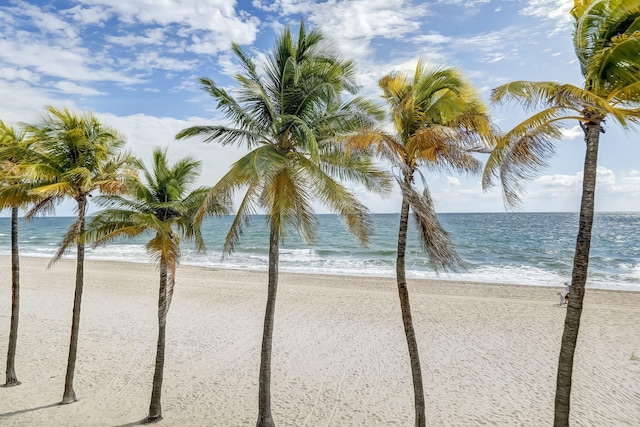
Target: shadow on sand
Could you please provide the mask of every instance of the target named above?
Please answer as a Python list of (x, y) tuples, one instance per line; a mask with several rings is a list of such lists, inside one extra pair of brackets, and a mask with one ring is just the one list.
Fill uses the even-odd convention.
[(0, 419), (7, 417), (39, 410), (59, 406), (59, 403), (54, 403), (50, 404), (37, 407), (19, 410), (0, 414)]
[(142, 419), (140, 420), (124, 424), (121, 424), (114, 427), (129, 427), (142, 425), (146, 424), (144, 423), (145, 419)]

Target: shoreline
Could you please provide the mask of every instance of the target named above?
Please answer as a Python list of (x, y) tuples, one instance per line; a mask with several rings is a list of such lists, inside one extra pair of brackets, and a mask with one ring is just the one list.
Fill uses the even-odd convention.
[[(157, 329), (157, 269), (150, 263), (86, 260), (84, 289), (75, 388), (79, 401), (70, 405), (57, 406), (62, 394), (73, 299), (75, 259), (63, 259), (47, 271), (48, 258), (21, 258), (21, 313), (16, 370), (22, 386), (0, 390), (0, 425), (103, 426), (129, 425), (144, 418), (149, 405)], [(280, 273), (274, 336), (272, 399), (275, 421), (281, 426), (318, 426), (411, 425), (413, 410), (411, 377), (394, 278)], [(553, 287), (410, 279), (409, 286), (425, 384), (428, 424), (432, 425), (463, 426), (485, 424), (535, 426), (548, 424), (552, 421), (555, 374), (565, 309), (556, 305), (561, 286)], [(255, 424), (259, 354), (267, 284), (266, 271), (240, 270), (183, 265), (177, 269), (175, 295), (168, 315), (162, 426), (241, 426)], [(588, 289), (576, 356), (572, 401), (572, 420), (577, 425), (632, 425), (640, 416), (637, 397), (640, 392), (640, 292)], [(10, 304), (10, 256), (0, 256), (0, 318), (0, 365), (5, 363)]]
[[(523, 286), (529, 288), (533, 287), (547, 289), (557, 289), (564, 292), (564, 283), (560, 282), (556, 284), (528, 284), (512, 282), (471, 280), (455, 278), (449, 278), (445, 273), (436, 278), (426, 278), (414, 277), (408, 274), (407, 277), (408, 282), (422, 283), (426, 284), (433, 283), (444, 283), (474, 285), (480, 286), (484, 285), (497, 286)], [(390, 280), (395, 283), (395, 275), (378, 275), (343, 273), (329, 271), (320, 272), (291, 271), (280, 267), (279, 274), (284, 275), (343, 277), (347, 279), (357, 279), (368, 278), (376, 280)], [(230, 271), (263, 273), (267, 273), (267, 268), (260, 269), (256, 268), (243, 268), (231, 266), (211, 266), (198, 264), (180, 263), (178, 269), (198, 269), (214, 271), (219, 270)], [(96, 258), (91, 258), (90, 256), (85, 258), (85, 262), (100, 263), (152, 265), (154, 263), (137, 259), (135, 260)], [(622, 285), (615, 285), (611, 288), (594, 287), (591, 285), (587, 284), (587, 292), (597, 291), (616, 292), (626, 292), (636, 294), (640, 294), (640, 289), (621, 289)], [(51, 256), (20, 255), (20, 259), (45, 259), (50, 260)], [(74, 256), (64, 256), (61, 261), (75, 260)], [(5, 258), (10, 260), (10, 255), (0, 255), (0, 260)]]

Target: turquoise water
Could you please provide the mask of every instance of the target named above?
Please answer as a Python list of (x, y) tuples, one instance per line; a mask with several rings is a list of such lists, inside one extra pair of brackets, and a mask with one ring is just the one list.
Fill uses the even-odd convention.
[[(570, 278), (578, 219), (576, 213), (477, 213), (473, 214), (442, 214), (438, 217), (452, 236), (461, 256), (467, 264), (467, 269), (456, 273), (440, 273), (442, 279), (558, 286)], [(304, 244), (294, 232), (289, 232), (281, 249), (280, 271), (334, 274), (384, 276), (393, 277), (398, 223), (398, 214), (377, 214), (373, 217), (375, 230), (368, 248), (362, 248), (346, 231), (339, 218), (332, 215), (319, 215), (317, 239), (314, 244)], [(640, 213), (602, 213), (595, 215), (588, 286), (609, 289), (640, 290)], [(267, 268), (268, 230), (263, 216), (255, 216), (246, 230), (237, 251), (231, 256), (221, 260), (221, 248), (233, 217), (210, 218), (204, 222), (203, 232), (208, 251), (198, 254), (191, 245), (184, 245), (181, 264), (262, 270)], [(46, 257), (52, 256), (65, 231), (74, 219), (67, 217), (46, 217), (20, 223), (20, 255)], [(151, 236), (141, 238), (118, 241), (103, 247), (88, 250), (87, 258), (94, 259), (150, 262), (143, 245)], [(407, 260), (407, 276), (415, 278), (436, 278), (418, 244), (414, 227), (410, 224)], [(10, 218), (0, 218), (0, 254), (10, 254)]]

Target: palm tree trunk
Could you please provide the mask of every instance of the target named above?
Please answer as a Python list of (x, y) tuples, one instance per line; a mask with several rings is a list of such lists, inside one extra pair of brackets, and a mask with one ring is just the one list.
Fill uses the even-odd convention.
[(413, 381), (414, 392), (415, 422), (415, 427), (424, 427), (426, 424), (425, 405), (424, 393), (418, 347), (412, 320), (409, 296), (406, 279), (405, 268), (405, 258), (409, 211), (409, 203), (407, 199), (403, 197), (400, 219), (396, 268), (398, 290), (403, 323), (407, 342)]
[(12, 308), (6, 370), (6, 380), (5, 387), (16, 386), (22, 384), (18, 380), (15, 371), (15, 359), (17, 344), (19, 316), (19, 301), (20, 285), (18, 237), (18, 216), (19, 210), (16, 206), (11, 209), (12, 218), (11, 223), (11, 257), (12, 279)]
[(565, 427), (569, 426), (570, 400), (574, 356), (579, 329), (588, 269), (592, 225), (594, 216), (594, 202), (597, 168), (597, 159), (599, 139), (601, 128), (600, 121), (588, 123), (585, 127), (586, 153), (585, 158), (582, 198), (580, 212), (578, 233), (572, 274), (571, 289), (565, 320), (558, 366), (555, 402), (554, 427)]
[[(61, 404), (67, 404), (75, 402), (77, 399), (73, 388), (73, 384), (76, 360), (80, 319), (80, 312), (83, 288), (84, 266), (84, 241), (80, 238), (77, 244), (77, 260), (76, 279), (74, 301), (72, 323), (70, 342), (64, 392)], [(81, 196), (77, 198), (78, 206), (78, 229), (76, 229), (81, 237), (85, 230), (86, 200), (86, 196)]]
[(279, 248), (279, 231), (276, 226), (272, 222), (270, 232), (269, 260), (268, 283), (268, 293), (266, 309), (264, 321), (259, 378), (259, 412), (256, 427), (276, 427), (271, 412), (271, 392), (270, 388), (271, 370), (272, 339), (273, 333), (275, 307), (278, 278)]
[(146, 424), (157, 422), (162, 420), (161, 398), (164, 363), (165, 343), (166, 318), (168, 309), (167, 304), (167, 264), (165, 260), (161, 260), (160, 265), (160, 280), (158, 304), (158, 334), (156, 355), (155, 370), (153, 380), (151, 399), (148, 417), (142, 422)]

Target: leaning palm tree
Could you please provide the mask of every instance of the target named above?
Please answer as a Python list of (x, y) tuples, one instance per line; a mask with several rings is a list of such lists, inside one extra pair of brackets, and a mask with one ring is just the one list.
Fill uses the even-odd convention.
[[(59, 260), (70, 248), (75, 243), (77, 254), (77, 264), (72, 324), (64, 393), (61, 403), (66, 404), (76, 401), (76, 395), (73, 388), (83, 287), (85, 246), (83, 237), (88, 200), (92, 193), (98, 191), (104, 194), (114, 194), (122, 191), (124, 180), (130, 171), (131, 155), (120, 151), (125, 142), (116, 130), (104, 125), (93, 115), (89, 113), (78, 115), (66, 109), (58, 109), (47, 105), (46, 112), (39, 122), (28, 126), (28, 130), (36, 141), (35, 162), (26, 167), (27, 177), (39, 184), (31, 191), (44, 203), (59, 202), (68, 198), (74, 199), (77, 204), (77, 218), (67, 231), (50, 265)], [(39, 207), (37, 204), (28, 214)]]
[(558, 365), (555, 404), (554, 426), (568, 426), (569, 422), (573, 364), (586, 285), (594, 210), (598, 147), (606, 118), (611, 118), (625, 128), (640, 123), (640, 2), (624, 0), (576, 0), (572, 13), (575, 20), (574, 44), (584, 79), (584, 87), (552, 82), (516, 81), (492, 90), (493, 102), (518, 101), (527, 108), (539, 111), (513, 128), (502, 137), (485, 165), (484, 186), (489, 187), (497, 177), (501, 182), (507, 204), (517, 205), (523, 182), (536, 174), (553, 152), (555, 144), (562, 136), (561, 124), (565, 121), (577, 121), (583, 130), (586, 147), (578, 233), (573, 265), (570, 296), (567, 309)]
[(230, 194), (246, 188), (224, 245), (224, 253), (231, 254), (237, 245), (250, 214), (259, 209), (265, 212), (269, 228), (268, 292), (261, 351), (257, 426), (273, 426), (270, 386), (272, 341), (278, 274), (279, 246), (286, 228), (296, 230), (307, 242), (315, 237), (316, 218), (311, 203), (314, 198), (343, 218), (348, 229), (363, 243), (367, 242), (371, 224), (367, 210), (347, 187), (337, 180), (359, 183), (372, 191), (387, 190), (389, 183), (387, 175), (376, 167), (368, 155), (356, 153), (348, 155), (340, 138), (343, 134), (352, 132), (371, 120), (371, 114), (377, 111), (372, 105), (357, 97), (342, 100), (343, 91), (355, 92), (353, 63), (337, 57), (321, 33), (316, 30), (307, 32), (303, 22), (296, 41), (287, 27), (277, 40), (262, 69), (236, 44), (233, 49), (245, 72), (235, 76), (239, 86), (234, 97), (210, 79), (201, 79), (202, 88), (216, 99), (219, 107), (232, 122), (232, 126), (216, 125), (191, 127), (180, 132), (177, 139), (202, 136), (206, 142), (215, 141), (224, 144), (246, 145), (251, 151), (236, 162), (211, 190), (200, 213), (221, 194)]
[(18, 221), (20, 208), (25, 208), (36, 200), (29, 191), (31, 184), (23, 176), (22, 166), (29, 161), (33, 141), (23, 129), (11, 127), (0, 120), (0, 156), (3, 160), (0, 166), (0, 210), (7, 208), (11, 209), (11, 265), (12, 287), (12, 307), (7, 358), (5, 387), (15, 386), (21, 384), (17, 377), (15, 370), (15, 361), (17, 345), (19, 318), (20, 284), (18, 233)]
[[(420, 171), (421, 167), (438, 171), (457, 171), (475, 174), (481, 172), (481, 163), (470, 153), (486, 151), (492, 142), (492, 127), (485, 108), (478, 94), (455, 68), (426, 68), (419, 60), (413, 77), (403, 73), (395, 73), (384, 76), (379, 82), (393, 122), (395, 134), (372, 128), (350, 138), (350, 147), (362, 148), (373, 147), (398, 170), (396, 178), (402, 193), (396, 267), (397, 284), (403, 323), (408, 347), (414, 390), (415, 426), (426, 426), (425, 402), (420, 360), (410, 307), (405, 268), (405, 262), (409, 212), (412, 211), (418, 230), (418, 236), (434, 270), (453, 270), (463, 264), (453, 245), (450, 236), (439, 223), (425, 178)], [(423, 192), (415, 188), (416, 177), (421, 177)]]
[[(199, 224), (194, 223), (194, 215), (202, 205), (209, 188), (201, 187), (189, 192), (189, 188), (198, 177), (201, 162), (189, 157), (180, 160), (173, 165), (167, 163), (166, 151), (158, 148), (153, 151), (153, 167), (150, 171), (140, 161), (138, 164), (145, 178), (146, 184), (136, 179), (130, 180), (127, 186), (129, 196), (112, 195), (98, 197), (97, 204), (109, 208), (96, 214), (88, 226), (86, 237), (96, 245), (100, 245), (117, 238), (131, 238), (147, 233), (153, 233), (153, 238), (146, 244), (146, 249), (158, 262), (160, 273), (158, 308), (158, 333), (155, 368), (149, 413), (144, 423), (156, 422), (162, 420), (161, 401), (164, 361), (166, 319), (174, 290), (176, 267), (180, 257), (180, 240), (194, 240), (197, 250), (203, 250), (205, 246)], [(210, 203), (208, 213), (217, 214), (226, 214), (229, 210), (227, 201), (222, 199), (219, 203)]]

